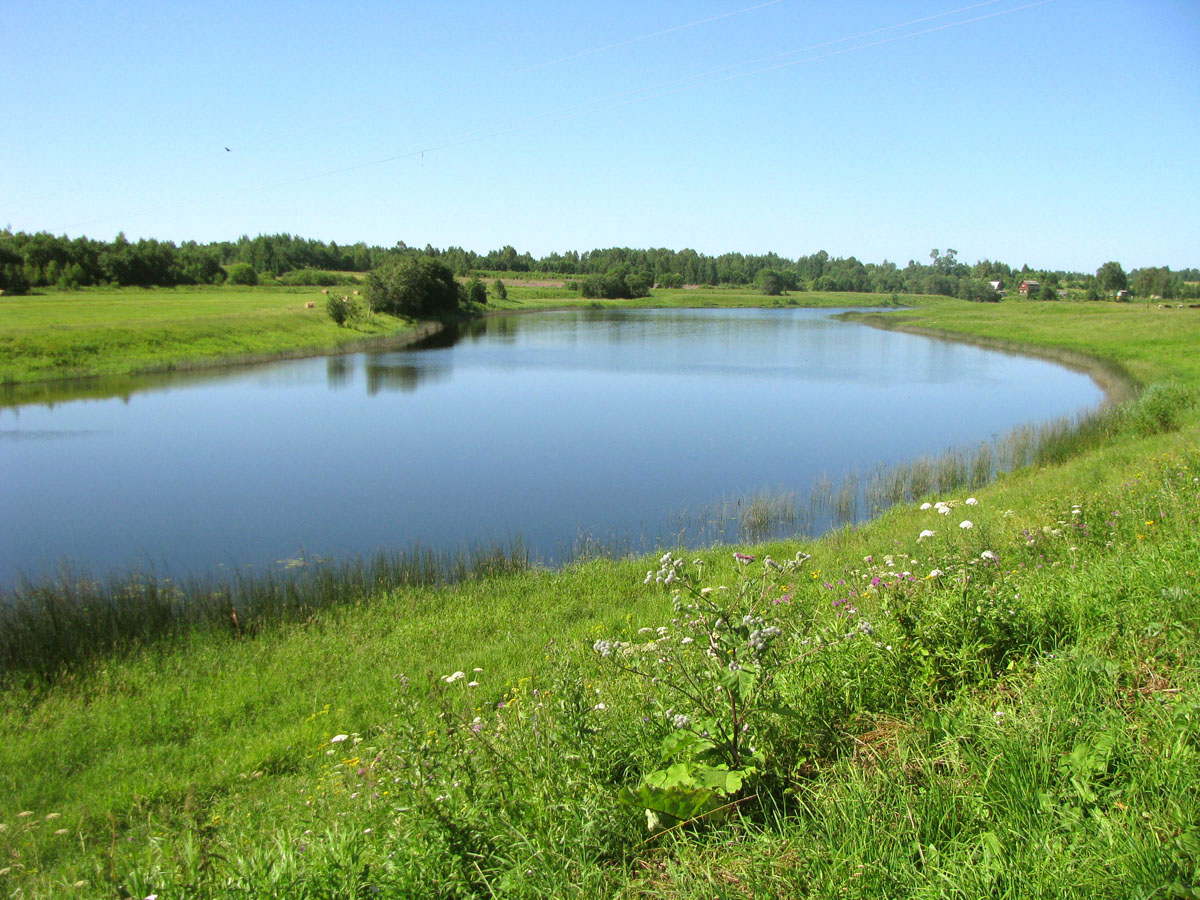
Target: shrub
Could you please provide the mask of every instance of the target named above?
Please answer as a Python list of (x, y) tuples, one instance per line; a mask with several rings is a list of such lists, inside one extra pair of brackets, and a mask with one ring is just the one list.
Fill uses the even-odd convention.
[(463, 294), (449, 268), (432, 257), (412, 254), (387, 260), (368, 275), (366, 295), (371, 308), (397, 315), (416, 317), (449, 312), (457, 309)]
[(257, 285), (259, 281), (257, 272), (251, 264), (242, 262), (230, 265), (228, 276), (228, 281), (231, 284), (242, 285)]
[(331, 319), (339, 326), (343, 326), (357, 319), (361, 312), (357, 304), (351, 297), (331, 295), (327, 298), (326, 309)]
[(478, 277), (473, 277), (464, 287), (464, 292), (466, 300), (471, 303), (482, 305), (487, 304), (487, 294), (486, 287)]
[(505, 284), (500, 278), (496, 278), (492, 285), (493, 293), (498, 300), (507, 300), (507, 292)]
[(1135, 434), (1148, 435), (1176, 430), (1180, 427), (1183, 414), (1194, 405), (1196, 398), (1194, 392), (1177, 383), (1156, 383), (1148, 387), (1137, 401), (1128, 408), (1128, 422)]

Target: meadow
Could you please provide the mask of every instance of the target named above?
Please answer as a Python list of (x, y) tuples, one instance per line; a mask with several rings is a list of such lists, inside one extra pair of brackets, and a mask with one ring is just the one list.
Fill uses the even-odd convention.
[[(414, 323), (379, 313), (349, 328), (338, 328), (325, 313), (326, 296), (319, 287), (123, 288), (103, 288), (42, 292), (28, 296), (6, 297), (0, 303), (0, 388), (7, 403), (39, 398), (45, 390), (59, 395), (65, 381), (73, 378), (86, 393), (86, 379), (251, 362), (297, 355), (311, 355), (351, 348), (367, 340), (412, 331)], [(348, 294), (352, 287), (330, 288)]]
[[(531, 566), (517, 554), (453, 561), (404, 557), (310, 573), (305, 591), (255, 583), (207, 587), (210, 615), (189, 617), (182, 586), (148, 582), (104, 591), (79, 578), (10, 598), (0, 701), (0, 884), (12, 897), (137, 897), (1200, 897), (1200, 566), (1199, 315), (1114, 304), (970, 303), (920, 298), (917, 307), (869, 322), (1065, 354), (1129, 389), (1095, 417), (1020, 439), (1005, 464), (932, 461), (896, 475), (892, 507), (865, 524), (844, 526), (819, 539), (689, 551), (667, 548), (647, 559), (586, 559), (553, 571)], [(88, 653), (72, 654), (80, 620), (101, 636)]]

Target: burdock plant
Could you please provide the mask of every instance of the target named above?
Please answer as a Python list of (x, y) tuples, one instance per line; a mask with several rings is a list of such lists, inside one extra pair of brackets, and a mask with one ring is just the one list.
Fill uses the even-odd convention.
[[(592, 648), (613, 665), (649, 686), (649, 701), (670, 730), (660, 744), (661, 768), (647, 774), (638, 787), (621, 789), (621, 801), (645, 810), (650, 831), (711, 815), (733, 803), (770, 764), (759, 744), (769, 717), (782, 712), (773, 700), (772, 681), (780, 670), (839, 640), (869, 631), (869, 624), (846, 633), (824, 630), (799, 641), (797, 635), (786, 635), (775, 612), (792, 601), (780, 582), (798, 571), (809, 558), (804, 552), (784, 563), (735, 552), (738, 574), (735, 585), (703, 586), (703, 563), (698, 559), (690, 565), (667, 552), (644, 581), (672, 590), (676, 615), (670, 626), (640, 629), (641, 641), (596, 640)], [(799, 653), (780, 653), (781, 646), (794, 646)]]

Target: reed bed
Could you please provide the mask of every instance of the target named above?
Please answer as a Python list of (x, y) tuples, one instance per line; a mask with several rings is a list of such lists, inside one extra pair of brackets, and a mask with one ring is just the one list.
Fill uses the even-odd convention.
[(36, 581), (25, 579), (14, 589), (0, 591), (0, 686), (21, 675), (47, 679), (98, 657), (181, 635), (195, 628), (223, 629), (236, 637), (252, 635), (267, 624), (307, 620), (321, 611), (401, 587), (445, 585), (525, 571), (532, 565), (528, 552), (519, 538), (506, 546), (490, 545), (453, 553), (441, 553), (421, 547), (335, 562), (324, 560), (294, 560), (289, 568), (278, 571), (239, 572), (224, 580), (216, 576), (177, 580), (152, 573), (132, 573), (98, 580), (66, 568), (55, 577)]

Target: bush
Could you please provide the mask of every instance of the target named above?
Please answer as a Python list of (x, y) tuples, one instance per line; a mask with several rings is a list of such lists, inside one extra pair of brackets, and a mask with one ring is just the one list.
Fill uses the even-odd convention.
[(500, 278), (496, 278), (492, 285), (493, 293), (498, 300), (507, 300), (507, 292), (505, 284)]
[(648, 296), (652, 279), (648, 272), (643, 271), (631, 272), (626, 264), (608, 270), (604, 275), (596, 274), (587, 275), (582, 284), (582, 294), (584, 298), (607, 299), (633, 299)]
[(366, 295), (371, 308), (396, 315), (419, 317), (451, 312), (457, 309), (463, 294), (450, 269), (432, 257), (413, 254), (387, 260), (378, 268), (368, 274)]
[(233, 264), (229, 269), (228, 280), (229, 284), (244, 285), (257, 285), (259, 281), (257, 272), (251, 264), (243, 262)]
[(771, 296), (778, 296), (782, 294), (784, 289), (784, 284), (779, 272), (771, 269), (763, 269), (758, 274), (756, 280), (757, 287), (764, 295)]
[(331, 319), (339, 326), (343, 326), (357, 319), (361, 312), (357, 304), (351, 297), (331, 295), (327, 298), (326, 309)]
[(1196, 398), (1194, 392), (1177, 383), (1157, 383), (1149, 386), (1141, 395), (1139, 399), (1128, 408), (1128, 422), (1135, 434), (1148, 435), (1173, 431), (1181, 427), (1183, 414), (1194, 405)]
[(467, 301), (474, 304), (482, 305), (486, 305), (487, 301), (487, 291), (485, 286), (478, 277), (473, 277), (470, 281), (466, 283), (464, 290), (464, 294)]

